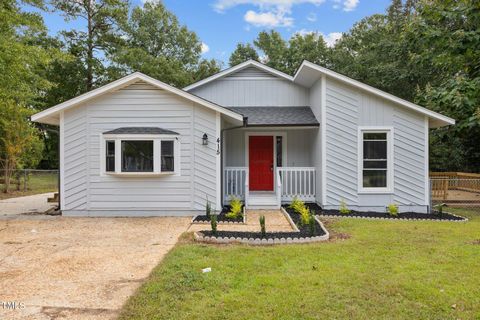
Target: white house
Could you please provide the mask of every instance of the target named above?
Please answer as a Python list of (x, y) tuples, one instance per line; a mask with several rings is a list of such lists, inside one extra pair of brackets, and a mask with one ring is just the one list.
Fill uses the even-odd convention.
[(350, 209), (384, 211), (387, 204), (396, 203), (402, 211), (427, 212), (429, 204), (428, 132), (430, 128), (454, 124), (454, 120), (307, 61), (303, 62), (293, 77), (254, 61), (247, 61), (182, 89), (178, 89), (140, 73), (135, 73), (34, 115), (31, 120), (60, 126), (60, 204), (64, 215), (190, 215), (204, 209), (207, 198), (217, 210), (233, 195), (241, 197), (248, 208), (264, 208), (277, 207), (297, 196), (307, 201), (316, 202), (325, 209), (337, 208), (343, 200)]

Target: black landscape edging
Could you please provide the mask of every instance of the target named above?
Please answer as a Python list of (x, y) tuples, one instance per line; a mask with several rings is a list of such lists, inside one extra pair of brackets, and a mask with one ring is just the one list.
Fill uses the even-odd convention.
[[(312, 203), (306, 203), (307, 207), (316, 215), (324, 217), (339, 217), (354, 218), (377, 219), (400, 220), (418, 220), (441, 221), (448, 221), (455, 222), (468, 221), (468, 219), (448, 212), (438, 213), (426, 213), (406, 212), (398, 213), (398, 216), (392, 216), (385, 212), (359, 211), (352, 210), (349, 214), (343, 214), (338, 211), (340, 210), (323, 210), (318, 204)], [(288, 212), (293, 214), (293, 209), (289, 208), (287, 204), (282, 207)]]
[[(245, 222), (245, 207), (246, 206), (242, 205), (242, 216), (234, 219), (230, 218), (227, 218), (226, 215), (230, 210), (230, 205), (229, 207), (228, 205), (223, 207), (221, 212), (217, 215), (217, 223), (225, 223), (244, 224)], [(205, 215), (197, 215), (192, 219), (192, 223), (195, 224), (210, 224), (210, 218)]]
[(300, 220), (300, 216), (297, 214), (293, 215), (289, 214), (290, 217), (298, 227), (299, 231), (285, 232), (268, 232), (268, 221), (267, 224), (267, 232), (265, 236), (258, 232), (228, 231), (218, 231), (214, 236), (211, 230), (203, 230), (195, 233), (195, 240), (204, 242), (225, 243), (237, 242), (257, 245), (270, 244), (293, 243), (302, 243), (322, 241), (328, 240), (329, 234), (319, 219), (315, 217), (315, 231), (313, 235), (311, 235), (308, 225), (306, 226), (301, 225)]

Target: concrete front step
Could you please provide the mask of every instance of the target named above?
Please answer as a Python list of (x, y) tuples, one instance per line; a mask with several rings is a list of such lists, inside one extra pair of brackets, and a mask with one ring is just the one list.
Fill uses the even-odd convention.
[(261, 205), (257, 204), (253, 205), (252, 204), (248, 204), (247, 207), (247, 209), (252, 210), (264, 210), (279, 209), (280, 207), (281, 206), (275, 205)]

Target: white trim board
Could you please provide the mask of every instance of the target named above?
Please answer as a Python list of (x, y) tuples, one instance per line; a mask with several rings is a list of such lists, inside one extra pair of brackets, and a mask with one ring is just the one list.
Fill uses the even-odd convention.
[(293, 81), (293, 77), (290, 76), (282, 72), (272, 68), (259, 62), (253, 60), (249, 60), (232, 67), (224, 70), (211, 76), (199, 81), (192, 84), (182, 89), (188, 91), (192, 90), (196, 88), (204, 85), (220, 78), (225, 77), (231, 74), (250, 67), (255, 67), (271, 74), (278, 77), (282, 78), (286, 80)]
[(237, 113), (182, 90), (169, 85), (146, 75), (139, 72), (135, 72), (127, 76), (74, 98), (45, 110), (31, 116), (31, 120), (36, 122), (54, 124), (52, 119), (61, 111), (74, 107), (107, 93), (113, 92), (139, 81), (142, 81), (161, 89), (172, 93), (198, 104), (230, 117), (235, 120), (243, 122), (243, 116)]
[(326, 126), (327, 122), (326, 101), (326, 76), (322, 74), (321, 79), (321, 123), (320, 127), (321, 133), (321, 186), (321, 195), (322, 205), (327, 205), (327, 137)]
[(59, 126), (60, 132), (59, 137), (60, 141), (59, 142), (60, 146), (59, 147), (59, 164), (60, 184), (59, 188), (60, 198), (60, 211), (66, 210), (65, 209), (65, 153), (65, 130), (64, 113), (62, 110), (60, 113), (60, 120)]

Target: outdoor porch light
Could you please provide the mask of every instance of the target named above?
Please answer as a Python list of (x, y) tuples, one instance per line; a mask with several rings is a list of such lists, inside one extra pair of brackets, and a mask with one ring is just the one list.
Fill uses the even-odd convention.
[(205, 132), (202, 138), (202, 145), (208, 145), (208, 136)]

